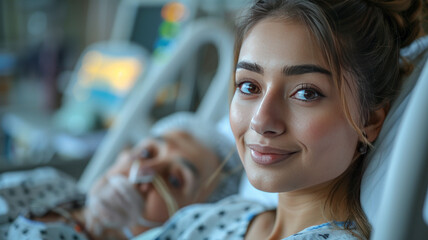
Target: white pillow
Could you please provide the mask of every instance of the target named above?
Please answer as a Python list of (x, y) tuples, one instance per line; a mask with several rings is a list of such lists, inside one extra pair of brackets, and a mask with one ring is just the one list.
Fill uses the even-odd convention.
[[(386, 173), (390, 164), (391, 154), (397, 132), (401, 123), (402, 117), (410, 98), (411, 92), (418, 79), (424, 65), (428, 58), (428, 35), (417, 40), (410, 46), (402, 50), (402, 55), (405, 56), (414, 64), (415, 68), (411, 75), (407, 78), (399, 95), (393, 104), (383, 126), (379, 136), (374, 145), (375, 149), (369, 155), (367, 161), (368, 165), (362, 180), (361, 191), (361, 201), (363, 209), (367, 216), (370, 223), (372, 224), (376, 222), (376, 217), (385, 184)], [(425, 218), (428, 219), (428, 209), (425, 207)]]

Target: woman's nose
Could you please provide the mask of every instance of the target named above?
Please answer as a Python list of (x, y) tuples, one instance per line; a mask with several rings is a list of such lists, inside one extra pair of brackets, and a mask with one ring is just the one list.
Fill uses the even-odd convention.
[(283, 97), (278, 94), (267, 92), (261, 100), (259, 104), (253, 114), (250, 125), (251, 129), (257, 132), (257, 133), (266, 137), (274, 137), (285, 133), (286, 129), (286, 125), (284, 117), (285, 106), (283, 103)]

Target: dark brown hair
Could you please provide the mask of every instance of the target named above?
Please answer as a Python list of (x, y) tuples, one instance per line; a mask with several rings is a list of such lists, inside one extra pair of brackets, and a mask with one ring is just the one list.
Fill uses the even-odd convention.
[[(242, 43), (246, 35), (257, 23), (266, 18), (291, 19), (302, 23), (308, 28), (321, 50), (330, 68), (334, 82), (339, 91), (344, 112), (348, 120), (360, 137), (360, 141), (367, 145), (371, 144), (367, 139), (362, 130), (373, 111), (386, 106), (395, 98), (400, 89), (402, 77), (411, 71), (411, 66), (404, 58), (400, 57), (400, 49), (407, 46), (415, 40), (422, 29), (421, 22), (422, 0), (392, 0), (388, 1), (372, 0), (261, 0), (253, 4), (239, 20), (237, 30), (237, 36), (235, 46), (235, 64), (237, 63)], [(363, 170), (365, 156), (359, 156), (348, 169), (345, 173), (338, 178), (327, 203), (331, 206), (337, 202), (334, 194), (341, 184), (347, 184), (348, 193), (343, 200), (350, 212), (345, 227), (350, 228), (354, 223), (364, 238), (369, 238), (370, 232), (370, 226), (360, 205), (360, 186)], [(359, 106), (360, 119), (352, 119), (345, 90), (351, 91), (350, 85), (357, 87), (357, 92), (352, 92), (358, 100)]]

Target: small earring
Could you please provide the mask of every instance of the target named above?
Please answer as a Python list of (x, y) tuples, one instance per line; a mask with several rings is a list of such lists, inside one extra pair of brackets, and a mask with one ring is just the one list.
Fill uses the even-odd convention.
[[(360, 154), (361, 155), (365, 155), (367, 152), (367, 146), (368, 148), (367, 144), (366, 144), (363, 142), (359, 142), (358, 145), (358, 151)], [(367, 138), (367, 135), (364, 131), (362, 134), (363, 134), (364, 138), (368, 139)]]
[(367, 144), (363, 143), (364, 142), (359, 142), (358, 147), (358, 151), (361, 155), (365, 155), (367, 152)]

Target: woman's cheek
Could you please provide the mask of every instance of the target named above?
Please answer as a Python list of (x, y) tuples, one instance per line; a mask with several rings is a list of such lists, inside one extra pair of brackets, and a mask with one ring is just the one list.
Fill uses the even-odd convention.
[[(304, 121), (304, 120), (299, 121), (296, 125), (295, 131), (299, 133), (299, 141), (303, 143), (314, 155), (320, 158), (326, 157), (329, 159), (352, 159), (354, 151), (352, 146), (356, 144), (357, 139), (357, 135), (346, 119), (341, 116), (328, 114), (330, 115), (314, 116)], [(348, 165), (347, 161), (342, 161), (343, 164)]]
[(346, 119), (342, 119), (342, 117), (336, 113), (335, 114), (336, 110), (327, 108), (320, 106), (316, 106), (318, 107), (304, 108), (300, 107), (296, 108), (291, 107), (290, 116), (289, 116), (287, 125), (289, 131), (293, 133), (292, 135), (296, 137), (298, 141), (306, 145), (310, 145), (314, 144), (318, 145), (324, 141), (333, 142), (332, 138), (334, 134), (334, 130), (337, 128), (341, 128), (343, 124), (342, 122), (347, 122)]
[(231, 127), (241, 159), (242, 159), (245, 142), (244, 144), (244, 138), (243, 138), (249, 127), (251, 120), (252, 115), (250, 110), (251, 108), (247, 105), (242, 103), (234, 97), (231, 104), (230, 109), (229, 118)]
[(316, 143), (324, 140), (328, 140), (330, 138), (329, 134), (331, 133), (334, 123), (332, 123), (331, 119), (308, 118), (307, 120), (304, 119), (296, 122), (294, 131), (301, 134), (300, 138), (301, 137), (303, 143), (308, 143), (308, 144), (312, 142)]

